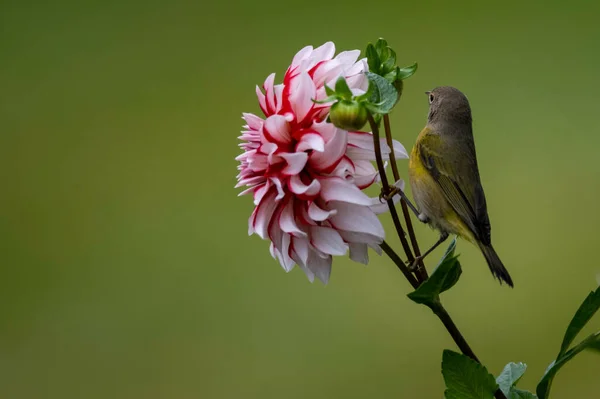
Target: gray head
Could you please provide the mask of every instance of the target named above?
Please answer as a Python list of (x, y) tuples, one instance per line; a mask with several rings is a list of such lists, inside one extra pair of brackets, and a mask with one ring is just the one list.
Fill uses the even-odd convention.
[(468, 100), (464, 94), (454, 87), (446, 86), (437, 87), (425, 93), (428, 95), (430, 106), (428, 118), (429, 123), (442, 122), (452, 122), (464, 124), (471, 124), (472, 120), (470, 106)]

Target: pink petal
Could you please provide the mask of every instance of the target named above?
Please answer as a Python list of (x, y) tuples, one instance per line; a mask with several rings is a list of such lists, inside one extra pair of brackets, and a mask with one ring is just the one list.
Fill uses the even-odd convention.
[(321, 189), (321, 184), (317, 179), (312, 180), (308, 186), (304, 184), (298, 175), (292, 175), (289, 181), (288, 186), (291, 191), (295, 194), (300, 195), (309, 196), (309, 197), (317, 195)]
[(333, 42), (327, 42), (315, 49), (314, 49), (310, 57), (317, 62), (324, 60), (330, 60), (335, 53), (335, 46)]
[(308, 73), (302, 71), (297, 77), (293, 79), (293, 86), (291, 90), (290, 98), (291, 106), (298, 122), (302, 123), (307, 115), (313, 107), (314, 104), (312, 100), (315, 99), (316, 91), (314, 84)]
[(353, 261), (367, 265), (369, 260), (368, 255), (368, 245), (361, 243), (353, 243), (349, 244), (349, 252), (349, 256)]
[(350, 244), (366, 244), (377, 251), (381, 255), (381, 249), (377, 246), (384, 240), (380, 237), (371, 235), (366, 233), (350, 232), (351, 231), (338, 230), (338, 232), (345, 241)]
[(296, 223), (296, 216), (294, 213), (294, 203), (293, 199), (289, 199), (283, 208), (280, 216), (279, 223), (281, 229), (285, 232), (293, 235), (297, 237), (306, 237), (306, 233), (300, 229)]
[(332, 258), (331, 256), (324, 258), (319, 257), (315, 252), (311, 251), (307, 264), (307, 266), (311, 272), (315, 274), (319, 280), (321, 280), (324, 284), (328, 283), (331, 272)]
[(278, 155), (287, 162), (287, 166), (281, 172), (286, 175), (296, 175), (300, 173), (304, 168), (307, 162), (308, 158), (308, 154), (304, 152), (298, 152), (294, 153), (282, 153)]
[(310, 166), (319, 171), (331, 172), (342, 158), (346, 151), (347, 145), (347, 132), (337, 128), (334, 135), (330, 141), (325, 143), (325, 147), (323, 152), (312, 152), (308, 162)]
[(256, 93), (258, 98), (259, 104), (259, 105), (265, 116), (271, 115), (270, 114), (267, 108), (265, 95), (264, 95), (259, 87), (260, 86), (256, 86)]
[(296, 147), (296, 151), (300, 152), (308, 150), (312, 150), (320, 152), (323, 152), (325, 143), (323, 139), (319, 134), (315, 133), (307, 133), (302, 136), (298, 143)]
[(290, 272), (295, 265), (295, 263), (289, 254), (290, 242), (290, 235), (286, 234), (283, 234), (282, 243), (282, 251), (281, 249), (282, 260), (281, 264), (285, 271)]
[(341, 201), (361, 205), (371, 205), (371, 199), (354, 185), (336, 177), (320, 179), (321, 189), (321, 197), (326, 201)]
[(253, 130), (258, 131), (262, 128), (263, 123), (263, 119), (253, 114), (249, 113), (243, 113), (243, 118), (247, 124), (249, 128)]
[(335, 58), (335, 60), (337, 60), (341, 63), (347, 65), (353, 65), (356, 61), (360, 55), (360, 50), (353, 50), (349, 51), (344, 51), (339, 53)]
[(396, 159), (408, 159), (408, 154), (404, 146), (399, 142), (395, 140), (393, 140), (393, 147)]
[(295, 259), (297, 264), (305, 266), (308, 260), (309, 254), (309, 242), (307, 238), (303, 238), (293, 237), (292, 242), (293, 253), (297, 254), (298, 258)]
[(280, 112), (282, 108), (283, 102), (282, 96), (283, 96), (284, 85), (283, 84), (279, 84), (274, 86), (275, 101), (276, 107), (276, 113)]
[(260, 202), (257, 207), (256, 212), (255, 219), (253, 225), (255, 233), (259, 235), (263, 239), (267, 239), (268, 235), (268, 231), (269, 223), (278, 204), (275, 200), (275, 190), (271, 190)]
[(384, 238), (385, 234), (383, 227), (374, 212), (368, 207), (336, 201), (337, 202), (330, 202), (329, 205), (331, 209), (336, 209), (337, 213), (329, 218), (330, 223), (337, 229), (354, 232), (365, 233), (379, 237)]
[(321, 226), (311, 226), (310, 231), (310, 244), (325, 254), (332, 255), (342, 255), (346, 253), (348, 249), (348, 247), (338, 232), (332, 228)]
[(272, 115), (266, 119), (263, 128), (263, 133), (267, 139), (271, 142), (286, 144), (290, 143), (292, 139), (291, 135), (289, 130), (290, 128), (289, 124), (285, 117), (281, 115)]
[(269, 190), (271, 186), (271, 184), (269, 180), (265, 181), (265, 185), (259, 188), (255, 191), (254, 198), (254, 204), (257, 205), (261, 202), (264, 196)]
[(276, 105), (274, 99), (274, 90), (273, 86), (275, 75), (275, 73), (271, 73), (266, 79), (263, 85), (265, 92), (267, 109), (270, 115), (276, 112)]
[(276, 201), (278, 201), (284, 197), (285, 193), (283, 189), (282, 184), (279, 178), (273, 177), (270, 178), (270, 179), (273, 183), (275, 186), (277, 190), (277, 195), (275, 198)]
[(300, 64), (301, 61), (305, 59), (311, 54), (313, 50), (313, 46), (306, 46), (296, 53), (292, 61), (290, 68), (292, 68)]
[(309, 205), (308, 210), (308, 215), (312, 220), (317, 221), (323, 221), (327, 220), (330, 216), (336, 213), (335, 209), (331, 211), (321, 209), (315, 202), (313, 202)]
[[(313, 73), (313, 80), (316, 88), (322, 88), (326, 83), (329, 87), (333, 88), (337, 79), (341, 74), (343, 70), (343, 66), (340, 62), (336, 60), (324, 62), (318, 66)], [(326, 97), (322, 95), (326, 92), (319, 90), (319, 94), (324, 98)], [(319, 96), (316, 97), (320, 100)]]

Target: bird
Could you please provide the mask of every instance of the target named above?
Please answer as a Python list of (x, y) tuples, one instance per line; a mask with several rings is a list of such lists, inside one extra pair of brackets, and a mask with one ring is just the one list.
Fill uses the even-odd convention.
[(450, 234), (456, 235), (478, 246), (485, 258), (491, 272), (499, 281), (513, 287), (513, 280), (494, 249), (491, 240), (491, 228), (484, 191), (481, 182), (477, 161), (473, 135), (471, 107), (466, 96), (456, 88), (448, 86), (442, 86), (426, 92), (429, 100), (429, 111), (427, 123), (418, 136), (409, 159), (409, 180), (415, 204), (411, 207), (420, 220), (440, 232), (439, 240), (412, 264), (415, 265), (448, 238)]

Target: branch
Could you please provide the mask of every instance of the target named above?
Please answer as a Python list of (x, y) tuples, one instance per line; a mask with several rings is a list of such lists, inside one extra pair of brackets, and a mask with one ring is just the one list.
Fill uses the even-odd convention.
[[(393, 142), (389, 117), (387, 113), (383, 117), (387, 143), (390, 148), (389, 158), (395, 182), (401, 179), (397, 167), (393, 146)], [(415, 257), (419, 257), (421, 255), (420, 251), (414, 230), (410, 214), (405, 200), (402, 198), (400, 201), (403, 214), (414, 253)], [(420, 281), (425, 281), (428, 277), (427, 271), (422, 259), (420, 259), (418, 265), (417, 273)]]

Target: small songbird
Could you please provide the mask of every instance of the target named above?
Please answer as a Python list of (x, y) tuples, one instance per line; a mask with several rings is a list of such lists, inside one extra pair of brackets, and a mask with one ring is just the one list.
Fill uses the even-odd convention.
[(440, 240), (429, 250), (424, 253), (421, 258), (428, 254), (451, 234), (457, 235), (478, 246), (481, 250), (493, 275), (501, 281), (512, 287), (513, 281), (491, 244), (491, 228), (483, 188), (480, 181), (472, 129), (472, 119), (470, 105), (465, 95), (455, 88), (447, 86), (436, 88), (427, 93), (430, 105), (427, 124), (418, 137), (410, 156), (409, 169), (410, 182), (419, 218), (441, 232)]

